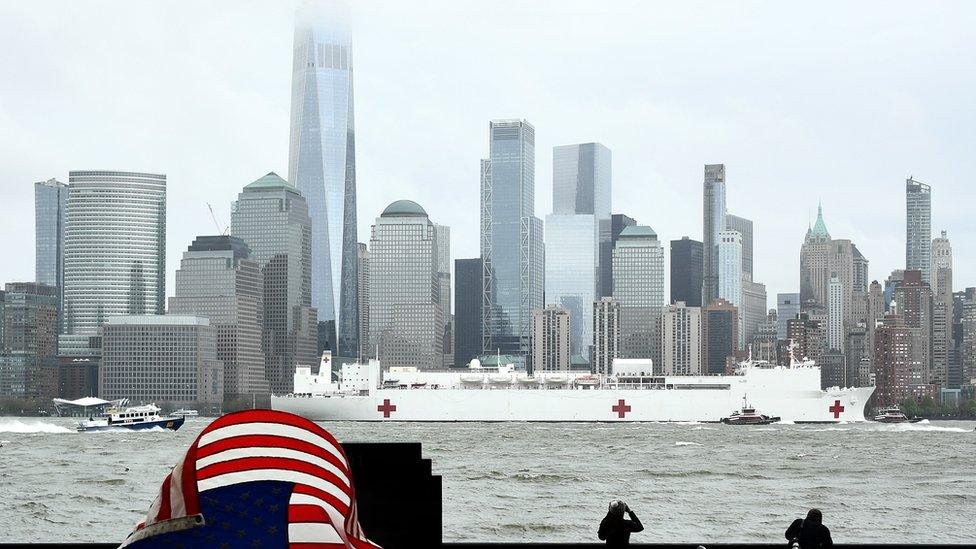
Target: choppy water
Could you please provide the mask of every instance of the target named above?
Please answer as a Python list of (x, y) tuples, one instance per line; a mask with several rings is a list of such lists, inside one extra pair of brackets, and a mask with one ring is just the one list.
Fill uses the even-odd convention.
[[(421, 441), (444, 485), (444, 538), (448, 541), (592, 541), (609, 499), (620, 497), (638, 512), (647, 529), (634, 540), (649, 542), (685, 542), (782, 541), (784, 526), (811, 506), (821, 507), (837, 542), (976, 542), (976, 422), (936, 422), (911, 425), (878, 425), (732, 427), (719, 425), (633, 424), (322, 424), (342, 441)], [(126, 432), (74, 433), (71, 419), (0, 418), (0, 523), (8, 541), (51, 542), (120, 541), (144, 515), (163, 478), (208, 420), (191, 418), (180, 432)]]

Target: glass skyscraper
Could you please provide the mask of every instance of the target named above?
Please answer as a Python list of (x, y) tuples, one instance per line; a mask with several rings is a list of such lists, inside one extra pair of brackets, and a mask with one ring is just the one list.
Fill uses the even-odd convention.
[(489, 123), (490, 156), (481, 162), (481, 254), (483, 261), (485, 290), (483, 303), (485, 352), (492, 354), (497, 352), (525, 357), (531, 353), (531, 311), (543, 308), (544, 261), (542, 221), (534, 216), (534, 127), (525, 120), (496, 120)]
[(704, 257), (703, 296), (702, 303), (706, 305), (719, 296), (719, 277), (718, 254), (719, 232), (726, 230), (726, 202), (725, 169), (724, 164), (704, 165), (703, 200), (703, 243)]
[(660, 363), (660, 345), (659, 332), (661, 315), (666, 302), (664, 286), (664, 252), (655, 232), (649, 226), (628, 226), (621, 232), (614, 247), (612, 265), (614, 285), (613, 296), (619, 303), (620, 334), (618, 356), (622, 358), (651, 358), (657, 368)]
[(165, 308), (166, 220), (166, 175), (113, 171), (71, 171), (69, 175), (69, 192), (66, 209), (64, 256), (63, 331), (65, 335), (59, 343), (63, 354), (90, 353), (88, 337), (98, 335), (99, 327), (110, 317), (122, 315), (163, 314)]
[(307, 3), (298, 10), (294, 37), (289, 172), (289, 180), (300, 190), (307, 201), (312, 224), (312, 306), (318, 309), (318, 321), (323, 324), (332, 349), (338, 356), (356, 357), (359, 351), (356, 204), (355, 146), (353, 90), (353, 59), (348, 15), (335, 2), (322, 5)]
[(921, 270), (923, 282), (931, 284), (931, 246), (932, 242), (931, 233), (931, 187), (910, 177), (906, 182), (906, 270)]
[(610, 276), (609, 258), (611, 234), (610, 194), (611, 188), (611, 151), (598, 142), (553, 147), (553, 213), (546, 218), (546, 240), (545, 293), (547, 305), (557, 305), (569, 310), (572, 354), (589, 359), (589, 347), (592, 342), (592, 304), (599, 296), (604, 278)]
[(34, 186), (35, 194), (35, 282), (57, 287), (59, 315), (62, 309), (63, 277), (65, 208), (67, 203), (68, 185), (52, 179), (42, 182), (36, 182)]

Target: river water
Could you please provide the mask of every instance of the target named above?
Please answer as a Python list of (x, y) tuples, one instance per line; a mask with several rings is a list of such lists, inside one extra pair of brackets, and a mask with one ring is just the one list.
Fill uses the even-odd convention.
[[(420, 441), (437, 474), (444, 476), (444, 541), (593, 541), (609, 499), (622, 498), (639, 514), (647, 529), (634, 542), (781, 542), (784, 528), (809, 507), (821, 507), (837, 542), (972, 543), (976, 540), (976, 422), (933, 422), (921, 424), (735, 427), (707, 424), (463, 424), (323, 423), (341, 441)], [(208, 420), (194, 417), (179, 432), (74, 432), (72, 419), (0, 418), (0, 524), (9, 542), (120, 542), (144, 515), (161, 482)]]

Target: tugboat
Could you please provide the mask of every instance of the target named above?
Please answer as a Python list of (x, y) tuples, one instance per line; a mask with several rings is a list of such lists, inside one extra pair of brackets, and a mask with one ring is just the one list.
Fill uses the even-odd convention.
[(917, 417), (909, 418), (897, 407), (881, 408), (872, 420), (883, 423), (918, 423), (922, 418)]
[(720, 421), (725, 424), (730, 425), (767, 425), (779, 422), (781, 417), (773, 417), (757, 413), (755, 408), (748, 405), (744, 396), (743, 401), (743, 406), (741, 410), (733, 413), (731, 416), (723, 418)]
[(77, 430), (81, 432), (114, 429), (144, 430), (158, 427), (164, 429), (177, 430), (184, 424), (185, 416), (159, 416), (161, 409), (153, 404), (140, 406), (130, 407), (119, 409), (110, 409), (97, 418), (91, 417), (87, 420), (79, 423)]

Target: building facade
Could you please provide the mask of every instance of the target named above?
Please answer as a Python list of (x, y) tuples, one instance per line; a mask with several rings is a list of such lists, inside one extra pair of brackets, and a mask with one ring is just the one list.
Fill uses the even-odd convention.
[(69, 175), (69, 190), (65, 213), (63, 320), (63, 336), (59, 342), (59, 350), (65, 354), (98, 354), (90, 345), (92, 336), (97, 336), (99, 327), (111, 316), (138, 314), (162, 314), (165, 308), (166, 220), (166, 175), (111, 171), (71, 171)]
[(703, 240), (704, 258), (702, 303), (708, 304), (719, 297), (719, 262), (718, 255), (719, 233), (727, 229), (726, 209), (725, 167), (723, 163), (704, 166), (703, 199)]
[(742, 282), (742, 303), (740, 308), (742, 319), (742, 324), (744, 348), (751, 343), (758, 333), (760, 328), (765, 321), (768, 313), (766, 288), (764, 284), (750, 280), (744, 276)]
[(307, 204), (299, 190), (272, 172), (245, 186), (232, 205), (231, 234), (241, 239), (250, 250), (250, 259), (256, 261), (261, 267), (263, 281), (263, 344), (265, 356), (265, 371), (271, 391), (276, 394), (292, 392), (295, 367), (303, 364), (317, 369), (319, 363), (317, 349), (317, 318), (315, 309), (311, 305), (311, 228)]
[(57, 350), (58, 336), (58, 296), (57, 287), (38, 283), (7, 283), (0, 295), (0, 396), (31, 399), (49, 399), (57, 396), (58, 374)]
[(223, 364), (224, 400), (250, 399), (268, 394), (270, 390), (265, 370), (265, 355), (263, 347), (264, 282), (260, 264), (250, 258), (250, 251), (242, 239), (234, 236), (198, 236), (184, 254), (175, 276), (175, 296), (169, 298), (168, 314), (206, 317), (216, 332), (216, 359)]
[(481, 258), (455, 260), (455, 277), (456, 283), (455, 290), (454, 361), (456, 367), (466, 367), (472, 359), (479, 357), (483, 351), (482, 297), (483, 289), (483, 268)]
[(906, 270), (916, 270), (921, 272), (922, 281), (931, 284), (931, 267), (932, 259), (931, 248), (932, 244), (931, 225), (931, 187), (910, 177), (906, 181)]
[(665, 307), (661, 323), (661, 349), (662, 363), (659, 371), (665, 375), (698, 375), (702, 373), (702, 317), (701, 308), (687, 306), (682, 302), (678, 302)]
[(720, 298), (715, 300), (702, 310), (702, 319), (703, 359), (702, 374), (725, 374), (728, 360), (735, 356), (740, 338), (738, 332), (740, 323), (738, 317), (738, 309), (726, 300)]
[(787, 340), (787, 322), (791, 319), (795, 319), (801, 312), (800, 293), (777, 293), (777, 339), (782, 340)]
[(685, 236), (678, 240), (671, 240), (670, 245), (670, 302), (675, 303), (680, 301), (691, 307), (701, 307), (704, 260), (702, 243)]
[(496, 120), (489, 123), (489, 158), (482, 160), (481, 185), (481, 254), (484, 272), (483, 315), (484, 333), (483, 348), (486, 353), (512, 354), (523, 359), (531, 354), (531, 311), (544, 307), (544, 254), (542, 221), (534, 215), (535, 187), (534, 152), (535, 138), (534, 127), (525, 120)]
[(376, 220), (372, 228), (370, 243), (370, 346), (378, 350), (377, 358), (385, 365), (391, 367), (411, 366), (423, 369), (440, 369), (443, 364), (444, 315), (440, 296), (438, 226), (431, 222), (425, 210), (417, 203), (407, 200), (399, 200), (389, 205)]
[(342, 357), (355, 357), (359, 350), (357, 276), (357, 208), (353, 82), (353, 55), (348, 14), (335, 3), (306, 3), (298, 10), (294, 32), (291, 114), (288, 180), (300, 190), (306, 201), (311, 224), (312, 305), (334, 352)]
[(911, 392), (911, 337), (908, 329), (901, 317), (895, 314), (885, 316), (884, 323), (875, 330), (873, 369), (875, 376), (876, 389), (872, 398), (875, 405), (881, 407), (899, 405)]
[(102, 362), (99, 372), (100, 396), (107, 400), (127, 398), (134, 404), (184, 404), (190, 406), (201, 404), (219, 405), (223, 399), (223, 365), (217, 358), (217, 332), (207, 318), (179, 315), (134, 315), (110, 318), (102, 327)]
[(68, 185), (53, 179), (34, 183), (35, 199), (35, 283), (57, 287), (59, 315), (63, 309), (62, 299), (64, 282), (64, 242)]
[(742, 252), (742, 276), (751, 281), (754, 275), (753, 264), (753, 240), (754, 230), (753, 221), (736, 215), (727, 214), (726, 219), (726, 229), (729, 230), (739, 232), (741, 236)]
[(932, 265), (931, 269), (933, 302), (932, 319), (932, 365), (933, 383), (941, 387), (949, 387), (949, 381), (950, 357), (953, 346), (952, 326), (954, 313), (953, 309), (954, 303), (952, 288), (953, 281), (952, 272), (952, 250), (946, 231), (942, 231), (941, 236), (933, 240), (932, 247)]
[(845, 316), (844, 299), (844, 290), (843, 285), (838, 277), (832, 277), (828, 283), (828, 303), (827, 344), (829, 350), (836, 351), (843, 351), (845, 347), (844, 342), (845, 332), (844, 320)]
[(620, 303), (611, 297), (603, 297), (593, 303), (593, 344), (592, 373), (600, 375), (611, 375), (613, 360), (618, 357), (620, 330)]
[(570, 336), (572, 319), (569, 311), (557, 306), (551, 306), (544, 309), (533, 311), (533, 326), (532, 361), (533, 371), (569, 371), (571, 364), (571, 349)]
[(933, 368), (932, 353), (932, 337), (933, 303), (932, 294), (928, 284), (923, 281), (921, 272), (916, 270), (905, 270), (903, 279), (894, 292), (895, 313), (901, 318), (908, 330), (910, 337), (910, 353), (911, 357), (910, 372), (910, 384), (918, 386), (925, 385), (934, 381), (938, 376)]
[(357, 270), (358, 283), (357, 288), (357, 313), (359, 318), (357, 327), (359, 331), (358, 339), (360, 347), (358, 354), (360, 360), (367, 360), (375, 357), (374, 352), (369, 346), (369, 281), (370, 277), (369, 273), (370, 255), (366, 243), (357, 243), (357, 250), (358, 265)]
[(636, 220), (624, 214), (611, 214), (611, 233), (610, 237), (611, 259), (611, 273), (608, 281), (604, 281), (603, 287), (600, 296), (605, 297), (612, 296), (613, 287), (612, 270), (612, 251), (615, 246), (621, 232), (627, 227), (637, 225)]
[(614, 299), (619, 302), (620, 334), (618, 354), (619, 358), (651, 358), (657, 364), (660, 360), (660, 317), (666, 303), (664, 291), (664, 252), (655, 232), (649, 226), (635, 226), (626, 227), (620, 234), (613, 251), (612, 275), (614, 282)]

